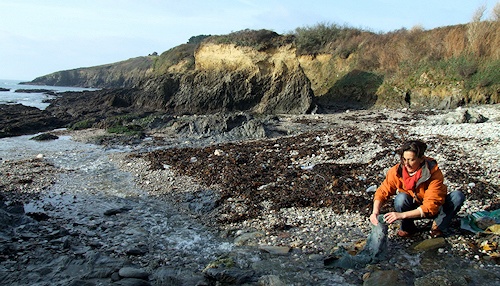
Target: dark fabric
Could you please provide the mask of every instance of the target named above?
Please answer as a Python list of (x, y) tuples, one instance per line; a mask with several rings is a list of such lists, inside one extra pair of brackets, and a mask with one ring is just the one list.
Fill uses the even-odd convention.
[(386, 259), (387, 251), (387, 240), (388, 226), (383, 219), (383, 215), (379, 215), (378, 218), (379, 222), (377, 226), (373, 225), (370, 235), (368, 236), (366, 244), (363, 250), (356, 255), (350, 255), (344, 248), (340, 248), (337, 252), (323, 261), (326, 268), (331, 268), (355, 269), (364, 267), (368, 264), (376, 263), (382, 260)]

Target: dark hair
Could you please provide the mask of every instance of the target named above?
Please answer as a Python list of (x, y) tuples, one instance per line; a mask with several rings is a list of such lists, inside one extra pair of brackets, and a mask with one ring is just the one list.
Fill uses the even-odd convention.
[(409, 140), (411, 141), (406, 141), (398, 150), (399, 155), (402, 157), (404, 152), (406, 151), (410, 151), (414, 152), (417, 156), (418, 158), (422, 158), (424, 155), (424, 153), (427, 149), (427, 144), (422, 141), (418, 140)]

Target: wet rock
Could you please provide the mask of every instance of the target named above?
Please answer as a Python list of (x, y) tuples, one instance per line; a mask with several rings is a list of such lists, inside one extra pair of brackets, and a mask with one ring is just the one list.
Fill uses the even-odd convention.
[(461, 286), (465, 286), (470, 285), (467, 278), (462, 274), (446, 270), (442, 271), (443, 270), (438, 270), (426, 275), (422, 277), (416, 278), (414, 284), (416, 286), (427, 286), (446, 285)]
[(425, 251), (435, 249), (446, 246), (446, 242), (444, 238), (440, 237), (437, 238), (427, 239), (414, 245), (413, 248), (416, 251)]
[(38, 221), (44, 221), (49, 219), (50, 218), (46, 213), (40, 212), (28, 212), (30, 213), (26, 213), (26, 215)]
[(53, 90), (45, 89), (17, 89), (13, 92), (20, 93), (51, 93), (55, 92)]
[(150, 276), (151, 281), (155, 281), (155, 285), (189, 285), (206, 286), (210, 285), (205, 277), (202, 273), (198, 271), (192, 272), (185, 268), (180, 269), (172, 267), (159, 267), (153, 274), (151, 278)]
[(148, 282), (144, 280), (135, 278), (125, 278), (118, 281), (112, 283), (111, 285), (122, 286), (150, 286), (152, 285)]
[(42, 141), (55, 140), (59, 138), (58, 136), (48, 133), (42, 133), (42, 134), (35, 136), (29, 139), (31, 140), (38, 141)]
[(96, 286), (96, 284), (95, 283), (83, 280), (76, 280), (74, 281), (73, 281), (69, 284), (67, 285), (72, 286)]
[(290, 247), (278, 246), (261, 245), (257, 248), (262, 251), (274, 255), (288, 255), (291, 249)]
[(131, 207), (125, 206), (127, 207), (116, 208), (110, 209), (105, 211), (104, 214), (106, 216), (110, 216), (119, 214), (125, 212), (129, 211), (133, 208)]
[(255, 243), (255, 240), (256, 238), (264, 236), (264, 233), (262, 232), (251, 232), (249, 233), (244, 233), (240, 235), (235, 238), (233, 243), (236, 245), (240, 246), (243, 245), (251, 245)]
[(286, 286), (286, 284), (276, 275), (263, 275), (265, 276), (261, 276), (258, 280), (258, 285), (267, 286)]
[(143, 255), (147, 253), (148, 253), (149, 250), (147, 245), (142, 245), (135, 247), (128, 250), (126, 252), (127, 255)]
[(198, 192), (189, 194), (187, 195), (186, 200), (188, 204), (189, 209), (195, 213), (202, 214), (207, 213), (215, 209), (217, 201), (220, 198), (215, 191), (211, 190), (203, 190)]
[(0, 138), (7, 137), (38, 133), (63, 127), (66, 122), (65, 121), (55, 117), (45, 110), (41, 110), (34, 107), (30, 107), (19, 104), (15, 104), (11, 105), (0, 105)]
[(388, 270), (384, 271), (376, 271), (368, 275), (367, 274), (363, 283), (363, 286), (376, 286), (381, 285), (392, 286), (396, 286), (403, 285), (402, 281), (398, 280), (399, 271), (395, 270)]
[(131, 267), (124, 267), (119, 270), (119, 274), (121, 277), (128, 278), (135, 278), (140, 279), (147, 280), (150, 274), (144, 270), (139, 268)]
[(254, 278), (255, 272), (252, 270), (245, 270), (236, 268), (208, 268), (203, 271), (204, 275), (210, 280), (216, 281), (220, 283), (226, 283), (235, 285), (239, 285), (245, 283), (251, 282), (255, 282), (255, 276)]

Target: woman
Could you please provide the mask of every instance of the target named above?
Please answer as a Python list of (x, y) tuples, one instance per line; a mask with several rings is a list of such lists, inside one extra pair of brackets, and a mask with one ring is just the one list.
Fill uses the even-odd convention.
[(413, 140), (404, 143), (399, 152), (402, 160), (389, 170), (383, 183), (377, 190), (374, 197), (373, 211), (369, 219), (374, 226), (378, 224), (377, 216), (379, 215), (381, 207), (392, 195), (396, 195), (394, 202), (395, 211), (384, 214), (384, 221), (389, 224), (401, 219), (401, 226), (397, 233), (400, 237), (408, 237), (415, 234), (418, 230), (414, 223), (414, 219), (429, 218), (434, 218), (430, 233), (432, 237), (443, 236), (443, 232), (447, 229), (452, 219), (459, 211), (465, 199), (464, 193), (457, 191), (447, 193), (447, 188), (443, 181), (443, 175), (434, 159), (424, 156), (427, 146), (423, 141)]

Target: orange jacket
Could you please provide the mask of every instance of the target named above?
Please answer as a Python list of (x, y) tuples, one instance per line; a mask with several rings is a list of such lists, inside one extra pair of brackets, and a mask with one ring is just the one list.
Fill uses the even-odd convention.
[(374, 200), (379, 200), (382, 204), (387, 201), (389, 197), (399, 192), (403, 192), (411, 195), (416, 203), (420, 205), (419, 208), (423, 217), (433, 217), (437, 215), (441, 206), (443, 205), (447, 194), (447, 187), (443, 182), (444, 178), (442, 173), (434, 159), (427, 157), (426, 156), (424, 165), (422, 167), (422, 175), (416, 184), (414, 190), (407, 190), (404, 186), (402, 175), (402, 170), (403, 166), (399, 163), (397, 164), (388, 171), (385, 179), (375, 193)]

